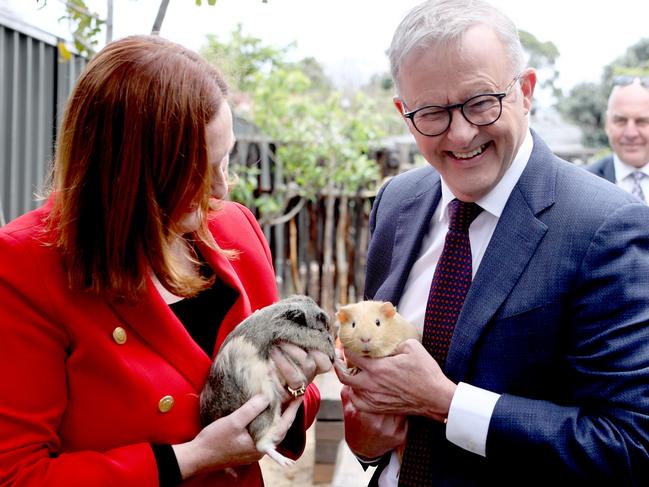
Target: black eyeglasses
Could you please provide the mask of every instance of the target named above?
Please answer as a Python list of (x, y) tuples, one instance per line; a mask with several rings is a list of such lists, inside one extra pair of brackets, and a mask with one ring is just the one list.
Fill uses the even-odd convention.
[(416, 130), (423, 135), (431, 137), (440, 135), (447, 131), (452, 121), (452, 110), (459, 109), (464, 118), (470, 123), (477, 126), (486, 126), (495, 123), (500, 117), (502, 113), (502, 101), (508, 94), (514, 84), (520, 77), (520, 75), (515, 77), (502, 93), (488, 93), (475, 95), (462, 103), (440, 106), (432, 105), (426, 106), (404, 113), (403, 116), (410, 119)]
[(620, 75), (614, 77), (612, 81), (614, 86), (626, 86), (631, 84), (638, 80), (641, 85), (646, 88), (649, 88), (649, 76), (644, 76), (640, 77), (638, 76)]

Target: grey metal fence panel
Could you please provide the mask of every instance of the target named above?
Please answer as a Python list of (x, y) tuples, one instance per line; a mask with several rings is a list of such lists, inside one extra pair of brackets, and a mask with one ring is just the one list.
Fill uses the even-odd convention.
[(85, 59), (75, 55), (68, 61), (60, 60), (56, 42), (50, 43), (2, 24), (0, 18), (0, 225), (40, 205), (42, 201), (38, 198), (46, 193), (50, 164), (52, 158), (57, 125), (70, 92), (76, 80), (86, 63)]

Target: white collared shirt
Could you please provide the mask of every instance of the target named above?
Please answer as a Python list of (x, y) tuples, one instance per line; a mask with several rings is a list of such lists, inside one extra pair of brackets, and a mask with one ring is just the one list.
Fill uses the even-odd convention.
[[(412, 267), (401, 298), (398, 304), (399, 313), (418, 328), (421, 333), (423, 330), (425, 310), (431, 283), (437, 263), (442, 252), (449, 222), (448, 211), (448, 204), (455, 197), (445, 182), (441, 179), (442, 198), (429, 224), (429, 231), (423, 240), (419, 256)], [(500, 396), (495, 393), (460, 382), (451, 403), (446, 428), (446, 438), (460, 447), (485, 457), (488, 427), (496, 402)], [(529, 129), (513, 162), (496, 186), (487, 195), (475, 202), (485, 210), (478, 215), (469, 228), (469, 233), (472, 256), (472, 275), (475, 276), (502, 212), (512, 192), (528, 162), (533, 148), (533, 140)], [(379, 478), (379, 487), (394, 487), (398, 485), (398, 477), (400, 466), (397, 456), (393, 451), (390, 461)]]
[(616, 154), (613, 154), (613, 159), (616, 182), (615, 184), (631, 194), (634, 183), (632, 175), (636, 171), (645, 174), (645, 177), (640, 180), (640, 185), (647, 201), (649, 204), (649, 162), (642, 167), (638, 168), (629, 165), (620, 160)]

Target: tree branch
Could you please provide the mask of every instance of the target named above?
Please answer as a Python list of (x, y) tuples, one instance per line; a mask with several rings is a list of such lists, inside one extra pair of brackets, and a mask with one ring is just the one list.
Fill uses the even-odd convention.
[(161, 0), (157, 15), (152, 28), (152, 34), (159, 34), (163, 21), (165, 17), (167, 8), (170, 0)]
[(60, 0), (65, 6), (65, 7), (78, 13), (89, 17), (99, 21), (103, 22), (103, 19), (99, 15), (88, 10), (77, 6), (69, 2), (64, 0)]

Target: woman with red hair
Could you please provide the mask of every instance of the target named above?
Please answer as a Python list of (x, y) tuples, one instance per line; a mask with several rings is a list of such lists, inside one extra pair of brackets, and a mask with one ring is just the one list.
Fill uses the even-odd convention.
[[(199, 396), (213, 358), (227, 334), (251, 312), (278, 300), (269, 248), (253, 215), (243, 206), (227, 201), (229, 155), (235, 143), (226, 85), (220, 73), (195, 53), (156, 36), (136, 36), (109, 44), (89, 63), (73, 91), (63, 119), (55, 158), (52, 194), (44, 206), (14, 220), (0, 230), (0, 391), (0, 485), (135, 486), (182, 485), (262, 485), (258, 452), (245, 426), (268, 406), (268, 400), (257, 395), (232, 414), (200, 429)], [(294, 459), (303, 451), (306, 428), (313, 422), (319, 403), (318, 390), (311, 384), (297, 400), (288, 394), (281, 422), (285, 437), (278, 449)], [(331, 366), (322, 355), (283, 345), (274, 356), (278, 372), (295, 391)], [(293, 366), (286, 354), (303, 367)]]

